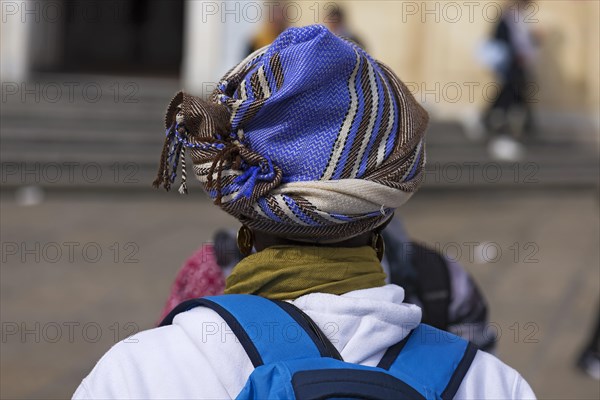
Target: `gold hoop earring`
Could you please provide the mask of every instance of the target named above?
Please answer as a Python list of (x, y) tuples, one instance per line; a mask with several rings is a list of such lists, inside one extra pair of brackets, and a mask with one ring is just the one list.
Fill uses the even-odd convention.
[(380, 233), (375, 233), (372, 238), (372, 240), (371, 245), (376, 252), (378, 258), (380, 262), (381, 262), (384, 256), (385, 248), (385, 243), (383, 237)]
[(245, 225), (242, 225), (238, 231), (237, 236), (237, 245), (240, 252), (244, 257), (249, 256), (252, 252), (254, 244), (254, 235), (252, 230)]

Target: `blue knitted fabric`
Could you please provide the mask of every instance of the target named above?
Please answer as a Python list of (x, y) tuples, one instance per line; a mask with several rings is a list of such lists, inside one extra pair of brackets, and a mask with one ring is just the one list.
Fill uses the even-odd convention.
[[(225, 210), (255, 229), (301, 239), (340, 240), (372, 229), (386, 221), (396, 206), (413, 193), (420, 183), (425, 159), (423, 137), (427, 122), (427, 114), (388, 67), (374, 60), (356, 44), (335, 35), (321, 25), (287, 29), (269, 46), (254, 53), (224, 76), (211, 98), (213, 106), (223, 107), (229, 117), (228, 125), (209, 132), (167, 121), (168, 129), (183, 131), (183, 135), (174, 134), (176, 141), (191, 149), (195, 173), (209, 194)], [(183, 117), (188, 122), (204, 107), (199, 99), (187, 100), (183, 93)], [(357, 179), (371, 182), (363, 192), (350, 190)], [(324, 197), (320, 184), (304, 187), (303, 183), (326, 182), (330, 195)], [(344, 205), (336, 212), (336, 201)]]

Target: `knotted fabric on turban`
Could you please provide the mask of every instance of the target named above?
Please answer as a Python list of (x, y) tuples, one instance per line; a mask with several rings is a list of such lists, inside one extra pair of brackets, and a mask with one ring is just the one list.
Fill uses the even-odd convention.
[[(422, 181), (425, 158), (424, 134), (428, 120), (428, 114), (416, 101), (407, 88), (387, 66), (373, 59), (357, 45), (330, 32), (322, 25), (286, 29), (271, 45), (253, 53), (224, 76), (208, 102), (180, 91), (171, 102), (166, 116), (167, 136), (156, 186), (163, 183), (168, 190), (176, 175), (178, 159), (184, 165), (186, 148), (190, 151), (194, 173), (216, 204), (251, 228), (293, 239), (313, 241), (340, 241), (374, 229), (385, 222), (416, 190)], [(173, 166), (173, 172), (169, 174), (169, 161)]]

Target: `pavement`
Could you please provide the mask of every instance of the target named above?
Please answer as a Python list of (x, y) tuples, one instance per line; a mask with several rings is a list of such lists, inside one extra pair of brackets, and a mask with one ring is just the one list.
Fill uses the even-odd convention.
[[(35, 206), (22, 207), (6, 192), (1, 199), (2, 265), (0, 271), (2, 338), (0, 364), (0, 398), (5, 399), (55, 399), (69, 397), (97, 360), (116, 342), (139, 330), (151, 328), (158, 318), (177, 270), (187, 256), (210, 237), (216, 226), (237, 226), (233, 219), (213, 207), (195, 188), (189, 197), (158, 192), (154, 195), (106, 193), (50, 193), (44, 202)], [(460, 191), (425, 191), (414, 196), (401, 211), (409, 231), (414, 238), (428, 243), (463, 264), (472, 273), (488, 299), (491, 312), (488, 333), (499, 338), (498, 356), (523, 374), (541, 399), (599, 399), (600, 383), (585, 376), (574, 368), (576, 356), (591, 330), (600, 292), (598, 204), (597, 192), (592, 190), (542, 191), (538, 190), (500, 191), (466, 194)]]

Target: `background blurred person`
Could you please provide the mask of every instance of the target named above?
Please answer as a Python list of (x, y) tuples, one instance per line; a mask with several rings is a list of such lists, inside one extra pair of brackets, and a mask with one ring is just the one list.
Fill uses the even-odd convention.
[(594, 379), (600, 380), (600, 309), (596, 316), (597, 320), (595, 328), (585, 348), (581, 354), (578, 361), (578, 367), (587, 374)]
[(222, 294), (225, 288), (225, 279), (235, 264), (239, 261), (237, 248), (233, 242), (234, 247), (232, 251), (228, 233), (222, 230), (218, 230), (213, 237), (213, 243), (205, 243), (187, 259), (175, 278), (167, 301), (159, 318), (158, 323), (174, 308), (183, 301), (195, 298)]
[(523, 113), (522, 130), (530, 134), (534, 127), (533, 115), (527, 90), (531, 82), (532, 68), (536, 59), (536, 44), (528, 19), (528, 13), (525, 12), (532, 2), (531, 0), (518, 0), (510, 3), (504, 9), (501, 17), (496, 26), (490, 45), (494, 47), (497, 54), (494, 69), (501, 87), (498, 95), (483, 116), (484, 124), (490, 132), (498, 133), (509, 128), (510, 112), (519, 111)]
[(235, 266), (243, 257), (236, 245), (235, 233), (227, 230), (217, 230), (213, 236), (213, 243), (205, 243), (186, 260), (173, 282), (169, 296), (158, 321), (159, 324), (169, 312), (182, 302), (190, 299), (222, 294), (225, 288), (225, 280)]
[(258, 31), (252, 38), (248, 44), (246, 53), (250, 54), (259, 49), (272, 43), (277, 37), (280, 34), (289, 26), (289, 21), (285, 14), (285, 1), (277, 1), (279, 2), (270, 3), (266, 13), (265, 12), (266, 17)]
[(423, 322), (462, 337), (476, 344), (481, 350), (493, 352), (495, 348), (496, 338), (485, 333), (488, 321), (487, 302), (474, 280), (461, 264), (444, 256), (435, 250), (411, 240), (406, 232), (400, 219), (396, 216), (382, 232), (386, 246), (382, 265), (387, 274), (389, 282), (400, 286), (405, 290), (406, 302), (418, 305), (423, 311)]
[(326, 17), (324, 21), (326, 26), (329, 30), (337, 35), (351, 40), (360, 46), (364, 49), (365, 47), (362, 41), (349, 29), (345, 12), (341, 7), (337, 4), (332, 5), (328, 4), (328, 9), (330, 10)]

